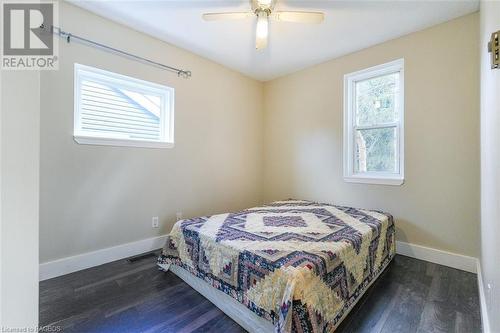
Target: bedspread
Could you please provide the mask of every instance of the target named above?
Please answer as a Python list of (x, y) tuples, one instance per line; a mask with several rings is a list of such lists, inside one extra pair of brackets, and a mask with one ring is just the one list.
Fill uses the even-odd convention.
[(272, 321), (275, 325), (277, 332), (315, 332), (334, 331), (350, 308), (360, 297), (372, 281), (394, 256), (394, 225), (392, 216), (386, 213), (299, 200), (286, 200), (237, 212), (182, 220), (175, 223), (158, 262), (178, 265), (234, 298), (260, 316)]

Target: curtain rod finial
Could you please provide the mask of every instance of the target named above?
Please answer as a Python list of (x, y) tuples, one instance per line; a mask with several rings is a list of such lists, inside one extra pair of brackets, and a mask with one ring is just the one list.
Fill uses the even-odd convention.
[(186, 79), (190, 78), (192, 75), (191, 71), (180, 70), (178, 73), (178, 76)]

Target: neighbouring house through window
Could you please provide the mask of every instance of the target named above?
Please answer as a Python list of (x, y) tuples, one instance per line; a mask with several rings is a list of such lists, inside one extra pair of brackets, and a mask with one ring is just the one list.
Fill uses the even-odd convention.
[(145, 81), (80, 64), (75, 64), (75, 84), (74, 137), (75, 141), (81, 144), (87, 144), (155, 148), (164, 148), (173, 147), (174, 141), (174, 89), (160, 84)]

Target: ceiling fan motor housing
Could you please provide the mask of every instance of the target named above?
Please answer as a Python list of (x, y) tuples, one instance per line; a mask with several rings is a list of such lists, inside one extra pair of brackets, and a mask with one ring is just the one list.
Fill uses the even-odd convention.
[(276, 2), (275, 0), (251, 0), (251, 4), (252, 10), (257, 16), (259, 11), (266, 11), (268, 15), (272, 12), (273, 9)]

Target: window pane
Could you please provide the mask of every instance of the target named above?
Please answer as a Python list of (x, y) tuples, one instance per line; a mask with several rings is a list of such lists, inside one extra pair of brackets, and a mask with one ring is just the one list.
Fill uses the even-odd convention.
[(107, 82), (99, 82), (83, 79), (80, 87), (81, 105), (80, 117), (81, 129), (90, 135), (93, 133), (118, 138), (140, 139), (149, 140), (160, 140), (160, 126), (159, 109), (147, 104), (147, 98), (142, 94), (129, 90), (118, 88)]
[(93, 141), (104, 144), (129, 145), (125, 142), (132, 142), (131, 145), (142, 147), (141, 142), (146, 142), (144, 147), (166, 147), (173, 143), (173, 110), (172, 106), (173, 96), (173, 89), (162, 85), (86, 66), (75, 64), (76, 91), (75, 98), (75, 126), (74, 130), (75, 140), (82, 139), (86, 143)]
[(370, 172), (378, 172), (397, 173), (398, 171), (396, 157), (396, 128), (392, 127), (393, 128), (370, 129), (357, 130), (355, 133), (355, 170), (357, 173)]
[(397, 99), (399, 87), (399, 73), (395, 73), (361, 81), (356, 82), (356, 110), (356, 125), (361, 126), (367, 126), (394, 122), (398, 120)]

